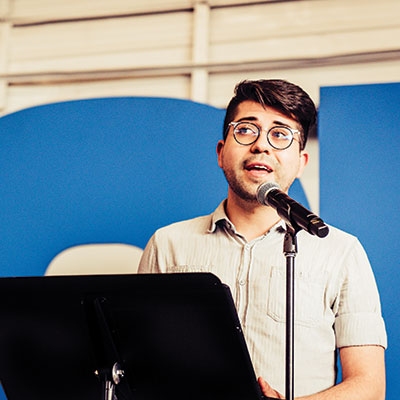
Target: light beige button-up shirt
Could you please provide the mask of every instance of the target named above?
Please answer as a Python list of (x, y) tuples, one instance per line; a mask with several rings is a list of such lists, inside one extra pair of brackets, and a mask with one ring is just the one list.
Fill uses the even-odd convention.
[[(157, 230), (146, 246), (139, 268), (139, 273), (212, 272), (230, 287), (256, 374), (265, 378), (270, 385), (281, 393), (285, 393), (285, 361), (286, 259), (283, 253), (284, 225), (282, 221), (264, 235), (250, 242), (246, 241), (227, 218), (222, 202), (213, 214), (173, 224)], [(380, 301), (372, 269), (365, 253), (357, 238), (330, 226), (330, 234), (322, 239), (301, 231), (297, 234), (298, 251), (295, 261), (295, 283), (294, 374), (295, 378), (294, 391), (295, 397), (319, 392), (335, 384), (335, 349), (346, 346), (374, 344), (386, 347), (387, 341), (385, 327), (381, 314)]]

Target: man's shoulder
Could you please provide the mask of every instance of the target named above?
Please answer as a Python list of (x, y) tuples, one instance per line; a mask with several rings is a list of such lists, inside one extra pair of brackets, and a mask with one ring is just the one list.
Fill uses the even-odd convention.
[(199, 216), (192, 218), (171, 223), (158, 229), (155, 233), (159, 236), (163, 236), (173, 234), (175, 235), (180, 233), (184, 234), (197, 233), (206, 233), (210, 229), (212, 222), (212, 214), (210, 215), (205, 215)]
[(329, 226), (329, 232), (327, 236), (330, 240), (335, 241), (353, 242), (357, 242), (359, 240), (358, 239), (355, 235), (337, 227), (331, 225), (327, 225)]
[(359, 240), (355, 235), (332, 225), (329, 225), (329, 232), (326, 237), (322, 238), (312, 235), (304, 231), (299, 232), (299, 248), (310, 251), (313, 255), (320, 254), (321, 257), (329, 257), (330, 254), (333, 258), (344, 257), (349, 254), (355, 252), (359, 253), (364, 251), (362, 245)]
[(223, 219), (227, 219), (224, 210), (224, 202), (223, 200), (211, 214), (197, 216), (190, 218), (174, 222), (171, 223), (158, 229), (155, 233), (156, 236), (168, 236), (172, 235), (176, 236), (180, 234), (190, 235), (193, 234), (205, 234), (210, 233), (215, 231), (217, 222)]
[(351, 242), (358, 241), (358, 239), (355, 235), (348, 232), (332, 225), (328, 224), (329, 232), (327, 236), (323, 238), (319, 238), (316, 236), (311, 235), (305, 231), (301, 231), (304, 238), (308, 238), (311, 240), (322, 243), (338, 242), (342, 242), (346, 243)]

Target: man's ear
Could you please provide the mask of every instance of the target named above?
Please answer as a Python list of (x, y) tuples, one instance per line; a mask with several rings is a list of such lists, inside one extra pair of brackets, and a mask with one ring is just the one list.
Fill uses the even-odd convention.
[(296, 178), (300, 178), (305, 168), (308, 163), (309, 159), (309, 153), (306, 151), (304, 150), (300, 152), (300, 158), (298, 174), (297, 174)]
[(223, 140), (219, 140), (216, 147), (216, 151), (218, 158), (218, 164), (221, 169), (222, 167), (222, 157), (223, 159), (222, 153), (225, 143)]

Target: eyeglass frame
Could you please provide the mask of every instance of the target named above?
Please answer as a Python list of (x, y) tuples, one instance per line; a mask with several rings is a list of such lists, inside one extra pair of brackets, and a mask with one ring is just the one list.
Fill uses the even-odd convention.
[[(285, 125), (276, 125), (267, 130), (264, 129), (252, 122), (242, 121), (233, 121), (227, 124), (227, 132), (232, 125), (233, 129), (233, 136), (236, 142), (243, 146), (249, 146), (253, 144), (258, 140), (260, 136), (262, 131), (265, 131), (268, 143), (276, 150), (285, 150), (289, 148), (292, 144), (294, 140), (294, 135), (296, 134), (300, 135), (300, 148), (301, 146), (301, 131), (292, 128)], [(236, 137), (235, 133), (235, 129), (237, 125), (242, 124), (240, 123), (248, 124), (256, 128), (258, 134), (254, 141), (246, 144), (241, 143)], [(269, 135), (270, 131), (277, 128), (285, 128), (291, 133), (292, 137), (289, 144), (283, 148), (279, 148), (273, 145), (270, 140)]]

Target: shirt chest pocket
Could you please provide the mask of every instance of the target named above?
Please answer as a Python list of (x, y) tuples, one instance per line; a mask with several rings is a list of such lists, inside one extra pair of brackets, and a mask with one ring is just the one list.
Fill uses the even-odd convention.
[[(323, 318), (324, 308), (324, 284), (301, 272), (295, 274), (294, 291), (294, 314), (295, 324), (310, 326), (314, 326), (321, 322)], [(277, 322), (286, 322), (286, 272), (274, 266), (271, 271), (269, 282), (269, 286), (267, 302), (267, 314)]]

